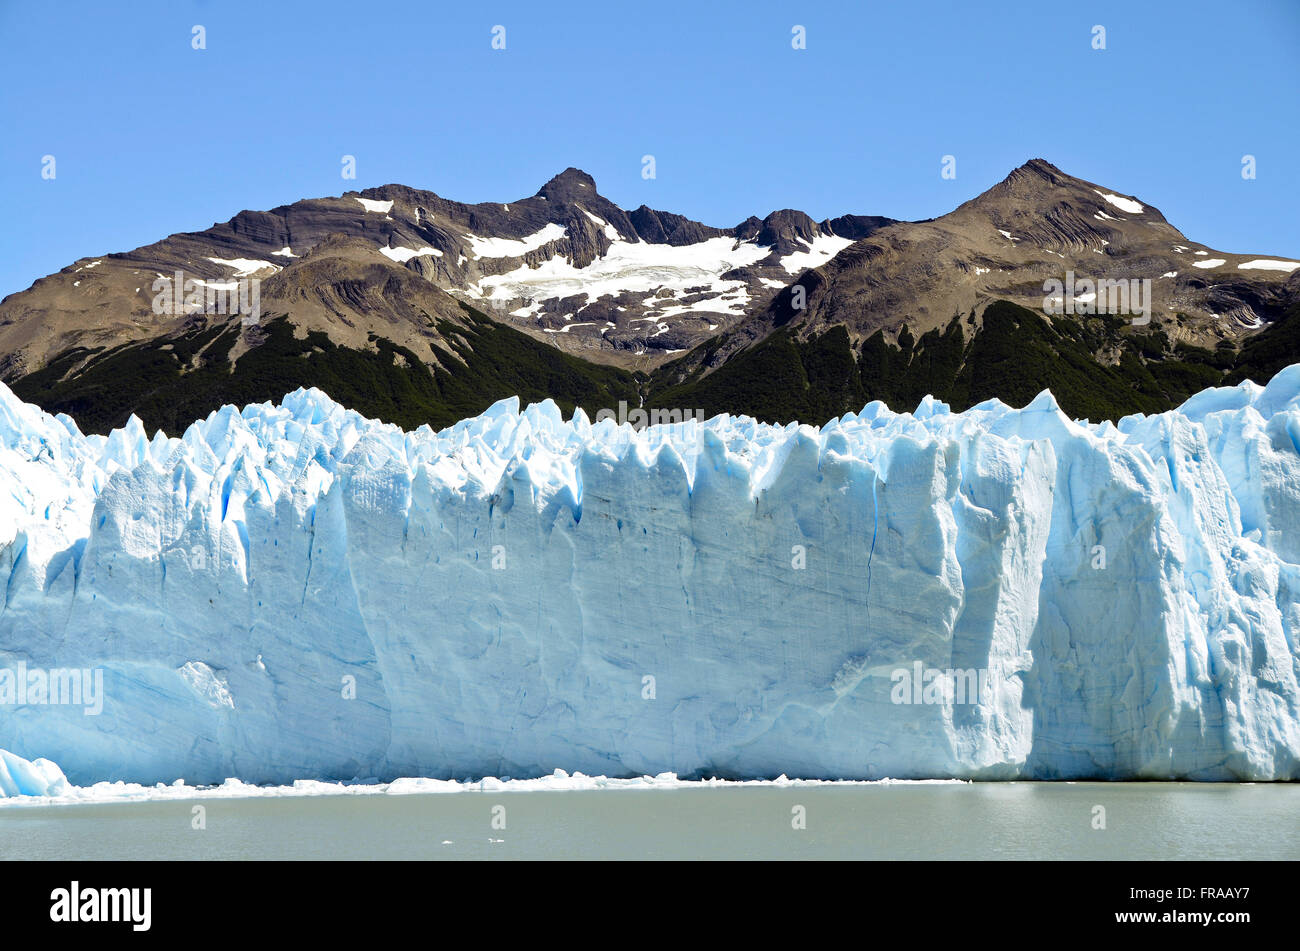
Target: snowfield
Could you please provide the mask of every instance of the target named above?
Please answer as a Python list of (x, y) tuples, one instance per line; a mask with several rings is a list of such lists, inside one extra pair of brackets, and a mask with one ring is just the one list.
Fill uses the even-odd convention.
[(767, 256), (772, 250), (768, 247), (724, 237), (716, 237), (685, 246), (620, 241), (612, 244), (605, 255), (580, 268), (558, 254), (534, 269), (525, 265), (504, 274), (486, 276), (466, 290), (469, 296), (491, 300), (561, 298), (586, 293), (588, 302), (627, 291), (645, 293), (663, 288), (679, 293), (703, 286), (715, 297), (744, 288), (744, 281), (721, 279), (721, 275), (735, 268), (751, 265)]
[[(928, 398), (910, 415), (874, 403), (823, 427), (763, 425), (735, 416), (637, 431), (509, 399), (444, 431), (404, 431), (362, 418), (314, 390), (291, 393), (280, 406), (225, 407), (176, 437), (148, 436), (136, 419), (107, 437), (89, 436), (0, 390), (0, 561), (6, 596), (0, 620), (0, 750), (0, 794), (55, 796), (99, 782), (288, 783), (303, 779), (547, 777), (557, 769), (594, 776), (868, 778), (1105, 778), (1300, 779), (1300, 365), (1268, 384), (1206, 391), (1171, 413), (1095, 425), (1069, 421), (1046, 393), (1019, 411), (991, 401), (958, 415)], [(102, 670), (103, 712), (14, 696), (12, 670)], [(950, 689), (963, 671), (978, 672), (982, 690), (967, 697)]]

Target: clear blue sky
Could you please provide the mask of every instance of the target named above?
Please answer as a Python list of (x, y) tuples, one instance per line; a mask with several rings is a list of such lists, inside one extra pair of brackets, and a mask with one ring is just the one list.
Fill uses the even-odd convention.
[[(532, 194), (549, 177), (571, 164), (592, 173), (604, 195), (628, 209), (644, 203), (724, 227), (783, 206), (800, 208), (819, 218), (850, 212), (918, 219), (943, 214), (1035, 156), (1155, 205), (1189, 237), (1225, 251), (1300, 257), (1300, 3), (1295, 0), (1056, 2), (1044, 0), (861, 2), (444, 3), (440, 2), (63, 2), (0, 0), (0, 296), (84, 256), (131, 249), (177, 231), (200, 230), (239, 212), (396, 181), (465, 201), (510, 200)], [(357, 156), (356, 181), (340, 178), (342, 155)], [(641, 179), (641, 155), (656, 156), (657, 179)], [(938, 174), (945, 153), (957, 156), (956, 180)], [(1242, 180), (1241, 158), (1256, 155), (1257, 180)], [(1091, 49), (1092, 26), (1106, 26), (1107, 50)], [(206, 51), (190, 48), (194, 24), (206, 27)], [(791, 28), (806, 26), (807, 49), (791, 49)], [(506, 26), (506, 50), (490, 48), (496, 24)], [(41, 160), (55, 155), (56, 179), (42, 180)]]

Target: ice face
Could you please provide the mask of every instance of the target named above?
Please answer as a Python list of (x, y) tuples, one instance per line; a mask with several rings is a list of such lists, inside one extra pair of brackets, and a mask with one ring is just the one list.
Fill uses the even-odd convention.
[(1019, 411), (991, 401), (958, 415), (929, 398), (908, 415), (874, 403), (818, 429), (723, 416), (641, 431), (510, 399), (443, 431), (404, 431), (362, 418), (315, 390), (298, 390), (277, 406), (224, 407), (176, 438), (148, 437), (137, 419), (107, 437), (80, 435), (72, 421), (23, 404), (0, 385), (0, 573), (7, 589), (0, 621), (0, 748), (59, 762), (72, 782), (282, 782), (360, 778), (658, 774), (827, 778), (1300, 778), (1300, 365), (1268, 384), (1206, 391), (1175, 412), (1095, 425), (1068, 420), (1047, 393)]

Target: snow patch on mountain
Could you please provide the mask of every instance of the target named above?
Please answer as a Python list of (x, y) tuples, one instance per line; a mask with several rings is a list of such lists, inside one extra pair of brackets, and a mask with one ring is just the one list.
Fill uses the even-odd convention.
[(1138, 214), (1143, 213), (1145, 209), (1141, 204), (1134, 200), (1113, 194), (1103, 192), (1099, 190), (1095, 190), (1103, 199), (1112, 205), (1130, 214)]
[(1238, 268), (1244, 270), (1258, 269), (1263, 270), (1276, 270), (1288, 273), (1300, 267), (1300, 262), (1296, 262), (1272, 259), (1258, 259), (1238, 264)]
[(794, 274), (823, 265), (841, 251), (855, 243), (853, 239), (840, 237), (833, 235), (817, 235), (811, 244), (801, 238), (797, 239), (808, 250), (793, 252), (781, 258), (781, 264), (787, 272)]
[(403, 247), (385, 247), (380, 249), (382, 254), (399, 263), (404, 263), (415, 257), (424, 256), (443, 256), (443, 251), (427, 246), (425, 246), (417, 250)]
[(610, 224), (603, 219), (593, 214), (585, 209), (580, 209), (586, 217), (599, 227), (601, 227), (606, 237), (612, 242), (621, 240), (621, 237), (616, 229)]
[(501, 238), (497, 237), (485, 238), (470, 234), (465, 236), (470, 245), (472, 255), (475, 259), (486, 258), (520, 257), (549, 243), (564, 238), (568, 231), (561, 225), (550, 223), (538, 231), (521, 239)]
[(207, 257), (209, 261), (235, 270), (235, 278), (247, 277), (261, 270), (280, 271), (281, 267), (270, 262), (243, 258), (231, 259), (223, 259), (215, 257)]

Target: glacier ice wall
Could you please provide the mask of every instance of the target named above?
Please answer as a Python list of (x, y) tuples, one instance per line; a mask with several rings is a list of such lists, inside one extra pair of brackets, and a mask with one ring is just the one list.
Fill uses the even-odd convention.
[[(991, 401), (957, 415), (933, 400), (904, 415), (876, 403), (818, 429), (728, 417), (640, 431), (508, 400), (446, 430), (407, 432), (362, 418), (315, 390), (294, 392), (279, 406), (224, 407), (177, 438), (148, 437), (137, 419), (108, 436), (82, 436), (68, 417), (51, 417), (0, 388), (0, 749), (60, 763), (70, 781), (289, 782), (298, 778), (530, 776), (565, 771), (766, 777), (1300, 778), (1300, 365), (1268, 384), (1206, 391), (1175, 412), (1094, 425), (1067, 420), (1047, 393), (1019, 411)], [(102, 707), (4, 698), (4, 669), (53, 678), (72, 672), (102, 676)], [(986, 688), (968, 697), (939, 688), (974, 670)]]

